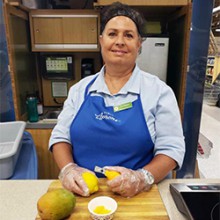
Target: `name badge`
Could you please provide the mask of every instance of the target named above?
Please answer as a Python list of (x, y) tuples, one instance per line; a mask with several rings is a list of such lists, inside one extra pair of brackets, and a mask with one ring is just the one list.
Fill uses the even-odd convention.
[(116, 112), (128, 109), (133, 107), (132, 104), (132, 102), (128, 102), (130, 103), (125, 103), (121, 105), (117, 106), (115, 106), (113, 107), (114, 111), (115, 112)]

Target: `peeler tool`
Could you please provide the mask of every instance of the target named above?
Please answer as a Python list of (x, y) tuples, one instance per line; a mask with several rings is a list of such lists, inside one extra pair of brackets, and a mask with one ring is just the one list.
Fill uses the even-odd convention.
[(98, 166), (95, 166), (94, 171), (98, 173), (101, 173), (105, 175), (105, 168), (102, 168)]

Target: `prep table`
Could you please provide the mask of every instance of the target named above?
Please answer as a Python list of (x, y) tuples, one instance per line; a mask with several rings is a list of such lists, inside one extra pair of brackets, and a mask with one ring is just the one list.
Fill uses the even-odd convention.
[[(43, 195), (48, 189), (53, 180), (0, 180), (0, 219), (5, 219), (9, 220), (16, 219), (23, 220), (32, 219), (36, 219), (37, 213), (37, 208), (36, 204), (41, 195)], [(151, 189), (153, 190), (158, 189), (163, 202), (167, 212), (164, 213), (164, 219), (167, 219), (166, 215), (168, 214), (170, 220), (175, 220), (173, 219), (183, 220), (187, 219), (178, 211), (169, 191), (169, 184), (172, 183), (219, 183), (220, 179), (167, 179)], [(157, 219), (152, 214), (152, 218), (147, 219)], [(115, 219), (120, 219), (115, 216), (114, 220)], [(138, 217), (134, 218), (138, 220)], [(139, 205), (141, 208), (141, 203)], [(129, 199), (126, 200), (129, 202)], [(89, 198), (86, 199), (90, 200)]]

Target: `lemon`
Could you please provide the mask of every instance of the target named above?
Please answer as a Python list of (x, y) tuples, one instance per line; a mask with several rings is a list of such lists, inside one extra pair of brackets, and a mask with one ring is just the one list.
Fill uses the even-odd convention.
[(105, 206), (100, 205), (102, 206), (97, 206), (93, 211), (94, 213), (99, 214), (107, 214), (111, 212), (111, 210), (105, 208)]
[(96, 190), (97, 192), (99, 188), (98, 183), (98, 178), (93, 174), (88, 172), (84, 172), (82, 175), (83, 178), (85, 182), (86, 183), (89, 190), (89, 193), (92, 194), (96, 192)]
[(111, 180), (120, 175), (120, 173), (116, 171), (109, 170), (105, 170), (105, 175), (109, 181), (110, 180)]

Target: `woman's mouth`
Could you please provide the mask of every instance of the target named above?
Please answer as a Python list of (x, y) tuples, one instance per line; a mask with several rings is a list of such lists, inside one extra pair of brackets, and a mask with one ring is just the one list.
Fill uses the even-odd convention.
[(127, 53), (126, 51), (122, 50), (112, 50), (113, 53), (117, 55), (123, 55)]

